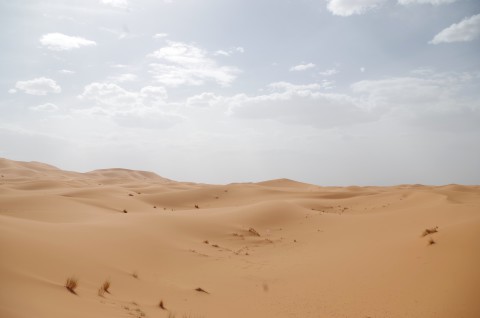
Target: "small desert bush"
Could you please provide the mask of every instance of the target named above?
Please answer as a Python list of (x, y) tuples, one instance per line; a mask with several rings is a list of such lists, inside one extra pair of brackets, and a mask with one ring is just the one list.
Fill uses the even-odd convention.
[(248, 231), (255, 236), (260, 236), (260, 235), (254, 228), (250, 228)]
[(105, 293), (110, 293), (109, 290), (111, 284), (109, 280), (106, 280), (100, 287), (98, 291), (98, 295), (102, 297), (103, 297)]
[(208, 292), (202, 288), (200, 287), (199, 287), (194, 290), (200, 292), (208, 294), (210, 293)]
[(429, 241), (429, 245), (437, 244), (436, 243), (436, 241), (432, 238), (430, 238)]
[(162, 299), (159, 303), (159, 305), (158, 305), (161, 309), (166, 310), (165, 306), (164, 305), (163, 301)]
[(66, 281), (65, 286), (71, 293), (76, 294), (75, 289), (77, 288), (78, 284), (78, 279), (74, 277), (68, 277)]
[(109, 280), (107, 280), (103, 283), (102, 288), (105, 292), (110, 293), (109, 290), (111, 283)]
[(138, 272), (136, 271), (135, 270), (132, 274), (133, 277), (137, 279), (138, 279), (139, 275), (138, 277)]
[(438, 226), (435, 227), (431, 228), (429, 228), (425, 229), (423, 233), (422, 234), (423, 237), (434, 233), (438, 232)]

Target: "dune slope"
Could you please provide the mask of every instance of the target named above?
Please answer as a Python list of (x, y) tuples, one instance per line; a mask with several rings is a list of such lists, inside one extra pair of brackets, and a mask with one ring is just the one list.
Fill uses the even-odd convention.
[[(436, 187), (413, 185), (390, 187), (321, 187), (285, 179), (246, 184), (212, 185), (174, 182), (149, 172), (120, 169), (106, 169), (85, 173), (67, 172), (48, 165), (0, 159), (0, 318), (113, 317), (437, 317), (480, 317), (480, 187), (455, 185)], [(77, 278), (78, 285), (72, 294), (64, 287), (68, 277)], [(111, 284), (106, 292), (100, 288), (107, 279)]]

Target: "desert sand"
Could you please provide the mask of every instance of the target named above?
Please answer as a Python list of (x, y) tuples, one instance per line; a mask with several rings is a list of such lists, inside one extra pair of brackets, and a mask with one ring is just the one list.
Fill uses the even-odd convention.
[[(21, 162), (0, 158), (0, 318), (125, 317), (357, 317), (361, 318), (400, 317), (480, 317), (480, 186), (447, 185), (443, 186), (404, 185), (390, 187), (323, 187), (285, 179), (254, 183), (212, 185), (171, 181), (150, 172), (115, 169), (98, 170), (86, 173), (64, 171), (39, 162)], [(68, 278), (76, 278), (78, 285), (71, 292), (64, 286)], [(101, 286), (108, 279), (110, 287), (102, 291)]]

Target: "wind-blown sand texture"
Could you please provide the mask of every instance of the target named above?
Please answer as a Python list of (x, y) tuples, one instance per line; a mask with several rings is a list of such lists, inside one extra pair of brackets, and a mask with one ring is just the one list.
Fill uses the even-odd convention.
[[(480, 187), (455, 185), (439, 186), (404, 185), (393, 187), (323, 187), (286, 180), (224, 185), (209, 185), (170, 181), (150, 172), (111, 169), (82, 173), (69, 172), (36, 162), (17, 162), (0, 158), (0, 318), (125, 317), (364, 317), (480, 317)], [(74, 294), (65, 288), (66, 278), (76, 278), (79, 282)], [(101, 289), (107, 280), (111, 283), (107, 291)], [(436, 227), (438, 231), (423, 232)]]

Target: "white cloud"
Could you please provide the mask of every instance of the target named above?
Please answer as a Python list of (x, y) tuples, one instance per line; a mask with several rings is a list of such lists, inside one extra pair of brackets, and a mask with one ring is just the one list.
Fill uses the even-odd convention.
[(419, 76), (427, 76), (434, 75), (434, 70), (430, 68), (418, 68), (410, 71), (410, 73)]
[(95, 82), (86, 86), (82, 94), (78, 96), (81, 101), (89, 101), (94, 102), (93, 107), (90, 103), (86, 104), (86, 108), (74, 111), (77, 113), (92, 116), (101, 116), (110, 118), (119, 125), (138, 128), (156, 129), (167, 128), (184, 120), (182, 116), (172, 110), (166, 102), (167, 94), (165, 88), (156, 86), (148, 86), (144, 87), (138, 91), (128, 91), (116, 84), (112, 83), (105, 83)]
[(75, 71), (64, 69), (63, 69), (58, 72), (65, 75), (71, 75), (75, 74)]
[(316, 67), (314, 66), (316, 65), (312, 63), (309, 63), (305, 64), (301, 64), (294, 66), (290, 68), (290, 71), (302, 71)]
[(196, 65), (204, 63), (204, 62), (211, 63), (206, 57), (207, 53), (206, 51), (196, 46), (183, 43), (179, 42), (168, 41), (168, 45), (150, 54), (149, 57), (153, 57), (158, 59), (162, 59), (168, 62), (183, 65)]
[(323, 87), (322, 85), (318, 83), (306, 84), (294, 84), (287, 82), (276, 82), (269, 84), (267, 87), (273, 91), (297, 92), (301, 93), (303, 92), (310, 93), (310, 92), (322, 89)]
[(117, 68), (124, 69), (129, 67), (129, 65), (121, 64), (111, 64), (110, 67), (115, 68)]
[(100, 0), (100, 3), (111, 6), (116, 8), (123, 9), (127, 9), (128, 7), (128, 1), (126, 0)]
[(212, 107), (219, 104), (220, 102), (224, 100), (224, 98), (213, 93), (209, 92), (204, 92), (202, 93), (191, 97), (186, 100), (186, 106), (193, 107), (199, 107), (201, 108)]
[(347, 95), (339, 94), (331, 94), (322, 92), (323, 85), (318, 83), (303, 85), (297, 85), (286, 82), (277, 82), (269, 85), (268, 88), (273, 90), (270, 93), (256, 96), (249, 96), (244, 94), (240, 94), (224, 100), (229, 106), (229, 111), (230, 115), (238, 118), (263, 119), (273, 119), (283, 123), (305, 125), (320, 128), (329, 128), (357, 123), (371, 120), (370, 114), (362, 108), (358, 106), (359, 101)]
[(141, 102), (146, 105), (149, 106), (158, 105), (166, 102), (168, 95), (166, 90), (164, 87), (154, 86), (145, 86), (147, 87), (143, 87), (140, 91)]
[(217, 56), (219, 55), (228, 56), (230, 56), (230, 53), (223, 50), (218, 50), (213, 54)]
[(231, 56), (232, 54), (239, 53), (244, 53), (245, 51), (243, 47), (234, 47), (236, 48), (232, 48), (227, 51), (223, 50), (218, 50), (213, 54), (216, 56), (222, 55), (225, 56)]
[(468, 73), (438, 73), (430, 72), (417, 73), (413, 76), (403, 77), (395, 77), (378, 80), (366, 80), (358, 82), (352, 85), (353, 92), (363, 96), (365, 107), (379, 113), (383, 113), (385, 118), (389, 117), (394, 120), (424, 128), (439, 129), (444, 131), (455, 130), (480, 130), (480, 100), (476, 95), (471, 95), (470, 90), (478, 86), (479, 77)]
[(26, 94), (35, 95), (46, 95), (49, 93), (61, 93), (61, 88), (53, 79), (42, 77), (37, 78), (30, 80), (24, 81), (20, 81), (16, 82), (15, 87), (18, 90), (24, 91)]
[(152, 38), (157, 39), (162, 39), (168, 37), (168, 34), (166, 33), (158, 33), (152, 36), (154, 37)]
[(432, 72), (377, 80), (365, 80), (354, 83), (351, 88), (351, 92), (344, 94), (326, 93), (325, 83), (317, 83), (298, 85), (286, 82), (279, 82), (268, 85), (264, 93), (255, 96), (240, 94), (230, 97), (224, 97), (209, 93), (205, 93), (192, 98), (192, 105), (207, 107), (218, 105), (227, 105), (229, 115), (235, 118), (266, 120), (272, 120), (287, 124), (309, 126), (321, 129), (350, 126), (382, 121), (401, 125), (414, 126), (418, 129), (451, 131), (480, 129), (480, 99), (470, 92), (478, 87), (479, 75), (465, 73), (437, 73)]
[(85, 100), (94, 101), (97, 105), (114, 112), (128, 110), (145, 107), (155, 107), (165, 105), (168, 97), (167, 91), (164, 87), (154, 86), (147, 86), (140, 89), (140, 91), (136, 92), (129, 91), (114, 83), (94, 82), (85, 87), (82, 94), (78, 96), (80, 100)]
[(130, 33), (130, 32), (127, 26), (125, 24), (122, 30), (121, 30), (113, 28), (101, 27), (99, 27), (99, 30), (104, 31), (115, 36), (116, 38), (121, 40), (124, 39), (129, 38), (133, 38), (137, 36), (135, 35)]
[(398, 3), (403, 5), (418, 4), (428, 4), (437, 5), (453, 3), (459, 0), (398, 0)]
[(150, 72), (158, 82), (168, 86), (191, 85), (201, 85), (208, 81), (214, 81), (223, 86), (227, 86), (233, 82), (240, 71), (238, 68), (231, 66), (219, 66), (215, 60), (209, 58), (206, 51), (196, 46), (179, 42), (168, 41), (168, 45), (148, 55), (148, 57), (154, 58), (162, 61), (165, 63), (150, 63)]
[(112, 109), (118, 110), (125, 109), (130, 109), (136, 105), (137, 99), (137, 94), (128, 91), (124, 89), (116, 84), (112, 83), (106, 83), (94, 82), (84, 87), (83, 93), (78, 97), (82, 100), (88, 100), (95, 101), (98, 105)]
[(136, 81), (138, 80), (138, 76), (134, 74), (128, 73), (124, 73), (126, 74), (122, 74), (114, 76), (109, 77), (109, 81), (110, 80), (117, 83), (130, 82)]
[(321, 75), (326, 76), (330, 76), (334, 75), (338, 73), (338, 70), (334, 69), (330, 69), (326, 70), (318, 73)]
[(443, 43), (460, 42), (465, 42), (474, 40), (480, 36), (480, 14), (479, 14), (463, 19), (461, 22), (453, 24), (440, 32), (428, 43), (435, 44)]
[(60, 51), (69, 50), (78, 48), (86, 46), (95, 46), (96, 42), (80, 37), (73, 36), (69, 36), (61, 33), (49, 33), (42, 36), (39, 41), (44, 46), (49, 50)]
[(362, 14), (383, 4), (387, 0), (329, 0), (328, 2), (327, 9), (335, 15), (344, 16), (349, 16), (357, 14)]
[(59, 108), (57, 105), (56, 105), (52, 103), (47, 103), (31, 107), (29, 108), (35, 111), (54, 112), (60, 109)]
[(8, 90), (8, 93), (11, 94), (15, 94), (17, 91), (18, 90), (12, 88)]
[(454, 87), (447, 84), (454, 81), (446, 77), (439, 77), (429, 76), (427, 77), (414, 76), (410, 77), (396, 77), (378, 80), (364, 80), (357, 82), (352, 85), (353, 92), (362, 94), (366, 94), (368, 101), (368, 108), (376, 108), (380, 107), (389, 108), (393, 108), (400, 107), (405, 108), (418, 107), (418, 105), (425, 105), (429, 103), (436, 103), (446, 97)]
[[(332, 14), (344, 17), (354, 15), (359, 15), (363, 14), (384, 4), (388, 0), (328, 0), (327, 8)], [(399, 4), (403, 5), (420, 4), (427, 4), (438, 5), (452, 3), (459, 0), (397, 0)]]

